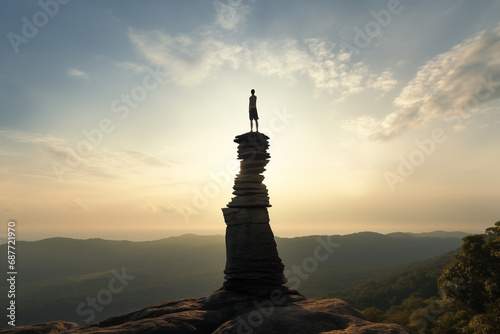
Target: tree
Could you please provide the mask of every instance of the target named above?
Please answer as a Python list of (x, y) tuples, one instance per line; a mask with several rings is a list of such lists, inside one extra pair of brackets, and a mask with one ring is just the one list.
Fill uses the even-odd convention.
[[(470, 235), (463, 238), (462, 252), (456, 255), (451, 263), (444, 271), (438, 281), (440, 292), (444, 298), (449, 300), (451, 305), (456, 306), (457, 310), (465, 310), (455, 315), (447, 313), (440, 317), (437, 322), (435, 328), (443, 328), (443, 324), (458, 315), (461, 320), (454, 326), (460, 326), (463, 333), (496, 333), (491, 331), (499, 327), (500, 307), (500, 220), (494, 226), (487, 229), (485, 235)], [(445, 333), (439, 331), (433, 333)]]
[(384, 322), (385, 318), (384, 313), (383, 311), (374, 306), (371, 307), (364, 310), (363, 309), (363, 314), (367, 317), (369, 321), (376, 323), (379, 323)]
[(447, 312), (441, 315), (433, 325), (432, 333), (439, 334), (456, 334), (463, 333), (463, 328), (467, 327), (469, 320), (468, 315), (466, 310), (460, 310), (456, 304), (452, 304), (447, 307)]

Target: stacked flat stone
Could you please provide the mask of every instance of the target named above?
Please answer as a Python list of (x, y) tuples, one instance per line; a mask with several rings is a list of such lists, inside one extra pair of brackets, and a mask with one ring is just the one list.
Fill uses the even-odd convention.
[(240, 172), (236, 175), (234, 189), (235, 196), (223, 211), (224, 218), (227, 225), (226, 232), (226, 260), (224, 289), (245, 292), (260, 296), (269, 296), (274, 291), (287, 289), (282, 285), (287, 282), (283, 273), (284, 267), (278, 253), (273, 233), (269, 224), (269, 215), (266, 207), (270, 207), (267, 188), (262, 182), (264, 178), (262, 174), (271, 156), (267, 153), (269, 137), (261, 133), (250, 132), (236, 137), (234, 141), (238, 144), (238, 158), (242, 160), (240, 164)]
[(233, 188), (235, 196), (227, 206), (230, 207), (270, 207), (267, 187), (263, 184), (264, 176), (260, 174), (265, 171), (265, 167), (269, 161), (270, 156), (267, 152), (269, 145), (268, 141), (269, 137), (261, 133), (250, 132), (238, 136), (233, 140), (238, 144), (238, 159), (242, 160), (240, 163), (240, 173), (236, 175), (235, 183)]

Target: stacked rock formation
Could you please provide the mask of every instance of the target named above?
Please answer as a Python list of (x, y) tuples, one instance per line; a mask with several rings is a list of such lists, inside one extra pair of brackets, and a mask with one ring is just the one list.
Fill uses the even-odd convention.
[(260, 174), (265, 171), (265, 167), (269, 161), (270, 157), (269, 153), (267, 153), (269, 137), (260, 133), (251, 132), (238, 136), (233, 140), (238, 144), (238, 159), (241, 159), (240, 166), (240, 173), (236, 175), (233, 195), (236, 195), (227, 206), (230, 207), (270, 207), (267, 186), (263, 184), (264, 176)]
[(284, 267), (278, 253), (273, 233), (269, 224), (269, 215), (267, 209), (270, 205), (267, 188), (262, 182), (264, 178), (262, 174), (271, 156), (267, 153), (269, 137), (261, 133), (250, 132), (237, 136), (234, 141), (238, 144), (238, 158), (242, 160), (240, 164), (240, 173), (236, 176), (233, 195), (236, 195), (226, 207), (222, 209), (226, 225), (226, 259), (224, 289), (247, 292), (261, 296), (269, 295), (273, 290), (286, 288), (281, 285), (287, 282), (283, 274)]

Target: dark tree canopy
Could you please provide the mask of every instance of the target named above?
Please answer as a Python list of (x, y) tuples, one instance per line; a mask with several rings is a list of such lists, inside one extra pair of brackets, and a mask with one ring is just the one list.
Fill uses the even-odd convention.
[[(456, 255), (452, 262), (444, 271), (438, 281), (439, 288), (442, 295), (450, 300), (452, 310), (440, 317), (437, 321), (435, 329), (452, 326), (457, 329), (457, 333), (497, 333), (500, 325), (500, 220), (493, 227), (487, 228), (485, 235), (471, 235), (463, 238), (462, 252)], [(466, 312), (458, 312), (459, 309)]]

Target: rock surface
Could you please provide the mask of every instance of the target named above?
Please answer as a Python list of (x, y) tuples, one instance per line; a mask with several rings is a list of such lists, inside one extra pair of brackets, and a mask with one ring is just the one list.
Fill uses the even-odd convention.
[(62, 321), (44, 323), (30, 326), (18, 327), (0, 333), (24, 334), (59, 333), (77, 334), (92, 333), (115, 333), (130, 334), (134, 333), (153, 334), (186, 334), (190, 333), (205, 334), (321, 334), (348, 333), (371, 334), (380, 333), (385, 334), (403, 334), (410, 333), (401, 326), (392, 324), (377, 324), (369, 322), (363, 314), (348, 304), (338, 299), (311, 300), (291, 291), (285, 294), (277, 292), (269, 299), (257, 298), (250, 294), (221, 290), (207, 297), (182, 299), (157, 304), (126, 314), (110, 318), (93, 324), (81, 326), (76, 324)]

